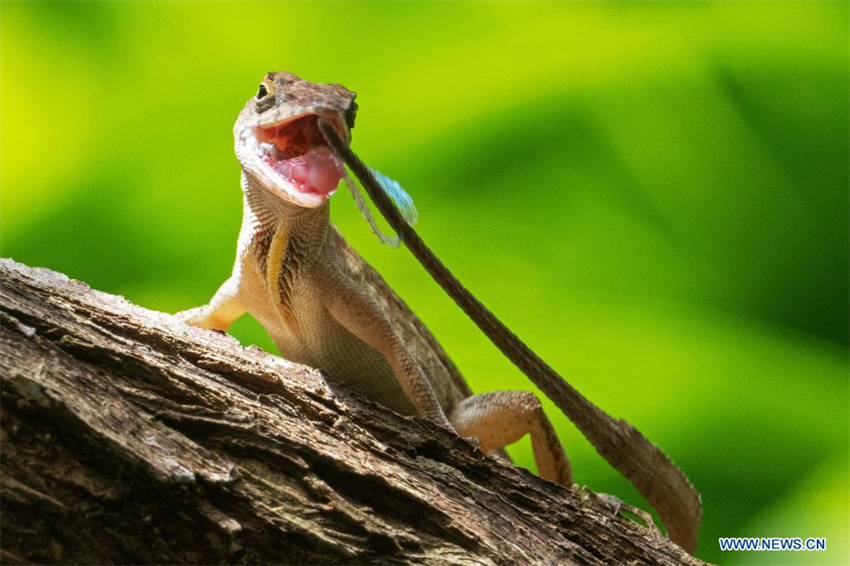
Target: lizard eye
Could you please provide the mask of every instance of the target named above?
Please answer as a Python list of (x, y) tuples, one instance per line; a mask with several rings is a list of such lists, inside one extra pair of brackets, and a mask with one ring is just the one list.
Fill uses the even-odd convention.
[(259, 100), (265, 97), (268, 93), (267, 89), (265, 85), (265, 84), (260, 83), (258, 91), (255, 99)]
[(345, 116), (347, 124), (349, 128), (353, 128), (354, 126), (358, 105), (352, 101), (351, 104), (347, 110)]

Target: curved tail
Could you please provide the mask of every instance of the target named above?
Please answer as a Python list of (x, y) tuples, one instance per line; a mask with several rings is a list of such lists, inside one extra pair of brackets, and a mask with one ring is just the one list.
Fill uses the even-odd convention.
[(320, 119), (319, 127), (328, 143), (342, 158), (360, 180), (377, 207), (401, 239), (432, 277), (504, 354), (545, 394), (563, 411), (608, 462), (629, 480), (658, 512), (671, 539), (691, 554), (696, 549), (702, 509), (699, 495), (684, 473), (657, 447), (626, 421), (615, 419), (597, 407), (568, 383), (538, 356), (464, 287), (427, 246), (405, 220), (369, 169), (339, 137), (331, 125)]

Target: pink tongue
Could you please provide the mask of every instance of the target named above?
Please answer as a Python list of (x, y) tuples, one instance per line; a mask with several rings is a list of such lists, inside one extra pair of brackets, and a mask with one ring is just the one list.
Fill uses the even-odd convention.
[(314, 193), (325, 196), (332, 192), (338, 185), (344, 173), (343, 167), (335, 154), (325, 146), (319, 146), (301, 156), (277, 162), (273, 164), (274, 169), (300, 191), (307, 193)]

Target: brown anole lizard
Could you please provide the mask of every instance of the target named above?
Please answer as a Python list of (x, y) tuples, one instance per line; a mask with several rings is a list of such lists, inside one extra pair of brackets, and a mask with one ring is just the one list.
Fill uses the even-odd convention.
[(423, 264), (507, 356), (570, 417), (601, 454), (623, 473), (658, 511), (673, 541), (692, 553), (695, 548), (701, 514), (699, 496), (682, 472), (660, 451), (627, 422), (610, 417), (575, 390), (505, 327), (452, 276), (385, 199), (371, 172), (347, 149), (357, 107), (354, 93), (339, 85), (311, 83), (287, 72), (267, 73), (254, 97), (246, 103), (234, 127), (235, 151), (242, 166), (243, 218), (233, 272), (207, 305), (179, 313), (182, 320), (196, 326), (223, 330), (246, 311), (259, 321), (287, 359), (316, 367), (352, 389), (403, 414), (418, 414), (465, 437), (476, 437), (483, 452), (495, 452), (529, 433), (539, 476), (572, 488), (572, 469), (554, 429), (535, 395), (524, 391), (499, 391), (475, 395), (431, 333), (374, 269), (351, 248), (329, 219), (329, 198), (345, 174), (343, 159), (362, 181), (390, 223)]

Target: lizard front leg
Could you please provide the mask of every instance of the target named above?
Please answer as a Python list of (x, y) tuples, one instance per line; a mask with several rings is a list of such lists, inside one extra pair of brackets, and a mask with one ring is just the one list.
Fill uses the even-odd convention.
[(324, 298), (323, 304), (332, 317), (348, 331), (376, 350), (386, 359), (401, 387), (416, 409), (418, 414), (449, 430), (455, 431), (438, 402), (433, 390), (418, 363), (411, 354), (389, 319), (375, 300), (362, 290), (346, 275), (327, 269), (318, 278), (317, 285)]
[(224, 330), (246, 311), (239, 300), (239, 279), (235, 274), (222, 284), (208, 304), (176, 313), (177, 317), (185, 323), (203, 328), (220, 330)]

